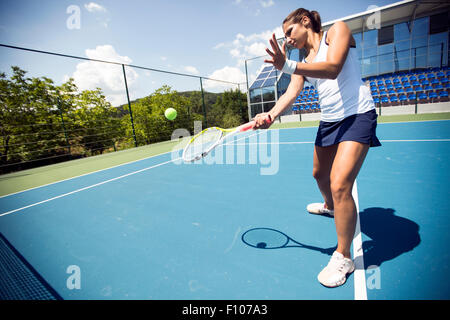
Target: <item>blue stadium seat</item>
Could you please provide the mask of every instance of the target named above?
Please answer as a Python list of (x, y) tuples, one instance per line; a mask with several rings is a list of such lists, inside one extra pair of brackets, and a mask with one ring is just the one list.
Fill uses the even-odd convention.
[(439, 93), (439, 97), (440, 101), (448, 101), (449, 99), (449, 95), (447, 91), (442, 91)]
[(440, 71), (435, 75), (439, 78), (441, 78), (445, 77), (445, 75), (442, 71)]
[(402, 83), (406, 83), (410, 81), (409, 80), (407, 77), (402, 77), (401, 80)]
[(416, 94), (412, 94), (408, 95), (408, 99), (411, 103), (411, 101), (415, 101), (417, 97)]
[(429, 73), (428, 72), (427, 77), (429, 80), (435, 78), (435, 77), (434, 73)]
[(398, 90), (403, 90), (403, 86), (399, 83), (396, 83), (394, 87), (395, 87), (395, 90), (400, 91)]
[(428, 85), (424, 87), (424, 90), (427, 91), (432, 91), (433, 89), (433, 87), (429, 85)]
[(403, 87), (406, 88), (411, 87), (411, 84), (409, 82), (405, 82), (404, 84), (403, 82)]
[(406, 95), (403, 94), (398, 97), (400, 102), (404, 102), (408, 100), (406, 96)]
[(432, 86), (434, 86), (440, 83), (440, 81), (438, 79), (434, 78), (433, 78), (430, 83), (431, 83)]
[(386, 88), (387, 88), (388, 92), (390, 90), (394, 90), (394, 86), (392, 84), (388, 84)]
[(377, 97), (374, 97), (373, 99), (374, 103), (379, 103), (380, 101), (381, 100)]
[(421, 100), (427, 100), (428, 96), (424, 93), (420, 93), (418, 96), (418, 99)]
[(444, 89), (444, 88), (441, 84), (437, 84), (434, 88), (436, 91), (440, 91)]
[(405, 88), (407, 89), (405, 90), (407, 94), (413, 93), (414, 91), (412, 87), (407, 87), (409, 88)]
[(392, 81), (390, 79), (386, 79), (385, 82), (386, 85), (392, 84)]
[(426, 80), (426, 76), (424, 74), (420, 74), (418, 77), (418, 80), (421, 82), (425, 80)]
[(381, 98), (381, 103), (389, 103), (389, 101), (388, 97), (385, 96)]
[(433, 91), (430, 91), (428, 95), (429, 99), (437, 99), (438, 97), (437, 93)]
[(401, 81), (397, 78), (394, 78), (393, 81), (394, 84), (399, 84), (400, 82)]
[(447, 78), (442, 78), (440, 81), (442, 85), (443, 83), (443, 85), (449, 82), (449, 79)]
[(379, 95), (380, 94), (376, 91), (372, 92), (372, 94), (373, 97), (378, 97)]
[(380, 96), (386, 96), (389, 94), (385, 91), (380, 91)]
[(405, 93), (405, 90), (402, 88), (401, 88), (397, 90), (397, 94), (401, 94)]
[(410, 76), (409, 80), (410, 82), (415, 81), (417, 81), (417, 77), (415, 75), (411, 75), (413, 76)]
[(391, 104), (398, 104), (398, 100), (397, 96), (391, 96), (389, 100), (390, 100)]
[(387, 89), (386, 88), (384, 85), (379, 85), (381, 86), (378, 86), (379, 91), (383, 91)]

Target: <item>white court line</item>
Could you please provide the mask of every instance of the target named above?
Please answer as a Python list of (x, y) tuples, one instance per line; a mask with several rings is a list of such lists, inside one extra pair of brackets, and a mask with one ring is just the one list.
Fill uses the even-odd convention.
[(104, 184), (124, 178), (135, 174), (155, 168), (166, 164), (180, 160), (181, 158), (170, 160), (165, 162), (135, 171), (118, 177), (103, 181), (99, 183), (95, 184), (82, 188), (54, 197), (38, 202), (19, 208), (9, 211), (0, 214), (0, 217), (8, 215), (22, 210), (42, 204), (48, 202), (61, 198), (65, 197), (69, 195), (93, 188)]
[(118, 167), (123, 166), (137, 162), (149, 159), (166, 154), (171, 153), (174, 151), (170, 151), (168, 152), (167, 152), (151, 156), (136, 160), (134, 160), (106, 168), (93, 171), (83, 174), (77, 176), (71, 177), (53, 182), (46, 184), (19, 191), (12, 193), (6, 195), (0, 196), (0, 199), (6, 197), (21, 193), (48, 186), (62, 182), (74, 179), (92, 174), (104, 171)]
[(367, 293), (365, 273), (363, 253), (362, 242), (362, 238), (360, 225), (359, 208), (359, 202), (358, 198), (357, 183), (355, 179), (352, 191), (352, 195), (354, 199), (356, 207), (357, 216), (357, 220), (353, 242), (353, 257), (355, 265), (354, 278), (354, 300), (367, 300)]

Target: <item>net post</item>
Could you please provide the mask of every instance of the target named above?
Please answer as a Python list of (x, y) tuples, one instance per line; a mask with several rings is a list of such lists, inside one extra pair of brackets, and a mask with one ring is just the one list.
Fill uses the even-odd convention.
[(138, 147), (135, 131), (133, 118), (130, 100), (129, 95), (128, 87), (127, 82), (126, 74), (125, 70), (125, 66), (126, 65), (122, 64), (123, 73), (126, 92), (128, 105), (130, 117), (130, 119), (132, 127), (133, 136), (135, 147)]

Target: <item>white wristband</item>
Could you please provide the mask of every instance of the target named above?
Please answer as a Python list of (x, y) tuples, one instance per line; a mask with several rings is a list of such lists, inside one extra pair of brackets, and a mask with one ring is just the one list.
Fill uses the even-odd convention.
[(286, 60), (286, 61), (281, 71), (284, 73), (291, 74), (293, 74), (295, 71), (297, 66), (297, 62), (292, 60)]

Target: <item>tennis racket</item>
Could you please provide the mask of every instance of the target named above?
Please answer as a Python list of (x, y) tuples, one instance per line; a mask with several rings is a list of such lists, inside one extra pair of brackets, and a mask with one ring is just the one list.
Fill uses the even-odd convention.
[[(191, 162), (199, 160), (207, 155), (215, 148), (219, 145), (223, 143), (224, 140), (238, 133), (247, 131), (253, 128), (255, 124), (255, 121), (251, 121), (236, 128), (230, 129), (224, 129), (217, 127), (212, 127), (205, 129), (190, 139), (183, 151), (182, 158), (185, 162)], [(269, 117), (265, 120), (268, 124), (272, 122), (270, 115), (267, 116)]]

